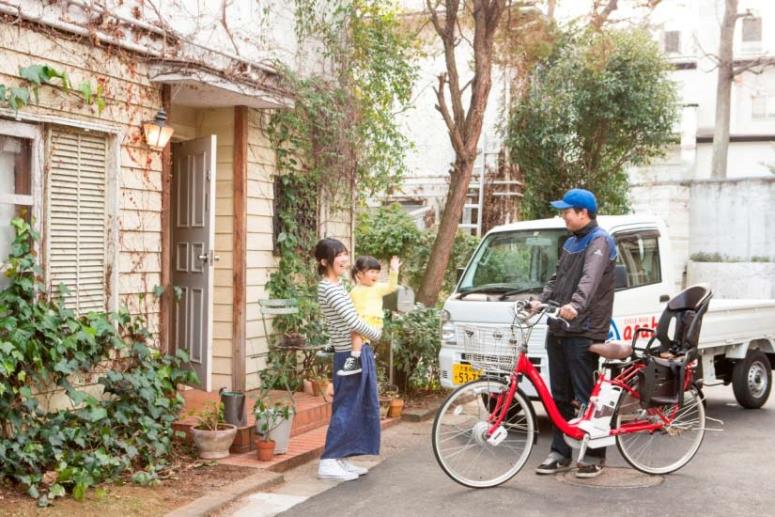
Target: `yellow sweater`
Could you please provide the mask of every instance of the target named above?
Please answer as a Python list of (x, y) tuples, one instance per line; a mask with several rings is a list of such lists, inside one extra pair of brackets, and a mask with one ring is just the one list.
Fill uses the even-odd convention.
[(398, 282), (398, 272), (392, 271), (389, 274), (387, 283), (375, 283), (370, 286), (361, 285), (359, 284), (352, 288), (350, 294), (353, 305), (360, 319), (367, 324), (375, 328), (382, 329), (384, 320), (382, 299), (385, 295), (389, 294), (397, 290)]

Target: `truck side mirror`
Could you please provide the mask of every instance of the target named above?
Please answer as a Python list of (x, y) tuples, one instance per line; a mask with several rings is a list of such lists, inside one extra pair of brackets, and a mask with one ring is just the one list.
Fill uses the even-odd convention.
[(466, 268), (461, 267), (456, 269), (456, 282), (459, 282), (462, 276), (465, 269)]
[(614, 284), (615, 290), (623, 289), (628, 287), (627, 282), (627, 271), (625, 265), (615, 265), (614, 272)]

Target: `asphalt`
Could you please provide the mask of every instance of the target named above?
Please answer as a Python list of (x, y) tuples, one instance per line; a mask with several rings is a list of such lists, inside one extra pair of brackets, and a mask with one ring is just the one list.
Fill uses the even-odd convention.
[[(314, 479), (316, 461), (287, 474), (285, 483), (274, 488), (255, 493), (222, 511), (219, 515), (274, 515), (286, 509), (284, 516), (323, 517), (353, 515), (384, 516), (423, 515), (464, 516), (505, 513), (523, 516), (608, 515), (638, 516), (643, 515), (762, 516), (775, 515), (771, 494), (775, 484), (775, 400), (771, 400), (761, 410), (744, 410), (735, 403), (731, 388), (721, 386), (706, 389), (708, 416), (724, 422), (708, 421), (708, 427), (719, 430), (707, 432), (702, 446), (694, 460), (680, 471), (663, 477), (652, 478), (632, 471), (614, 447), (609, 451), (609, 471), (594, 482), (601, 486), (580, 483), (572, 476), (536, 476), (532, 470), (545, 456), (550, 435), (546, 418), (538, 418), (542, 434), (525, 468), (512, 480), (500, 487), (484, 490), (469, 489), (452, 482), (437, 466), (430, 445), (430, 422), (403, 423), (385, 434), (383, 456), (366, 459), (360, 463), (372, 467), (369, 474), (355, 481), (336, 484)], [(625, 479), (627, 485), (639, 488), (610, 487)], [(275, 504), (284, 497), (284, 504)]]

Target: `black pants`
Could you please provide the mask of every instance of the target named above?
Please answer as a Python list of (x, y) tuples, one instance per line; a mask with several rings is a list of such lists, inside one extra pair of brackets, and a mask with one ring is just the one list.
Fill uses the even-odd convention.
[[(549, 334), (547, 344), (550, 373), (551, 392), (555, 402), (562, 416), (567, 420), (575, 416), (576, 408), (571, 404), (574, 400), (581, 404), (587, 404), (594, 384), (594, 373), (598, 367), (598, 356), (587, 350), (593, 341), (589, 338), (577, 337), (559, 337)], [(553, 437), (551, 449), (568, 458), (572, 458), (572, 449), (564, 440), (562, 431), (552, 425)], [(587, 457), (605, 458), (605, 448), (587, 450)]]

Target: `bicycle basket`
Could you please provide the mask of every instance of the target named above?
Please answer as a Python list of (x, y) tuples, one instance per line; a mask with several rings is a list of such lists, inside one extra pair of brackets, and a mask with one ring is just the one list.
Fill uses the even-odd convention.
[(508, 374), (512, 372), (515, 366), (518, 354), (516, 345), (513, 341), (510, 332), (505, 330), (466, 326), (462, 328), (464, 351), (463, 359), (469, 362), (473, 368), (486, 372)]

